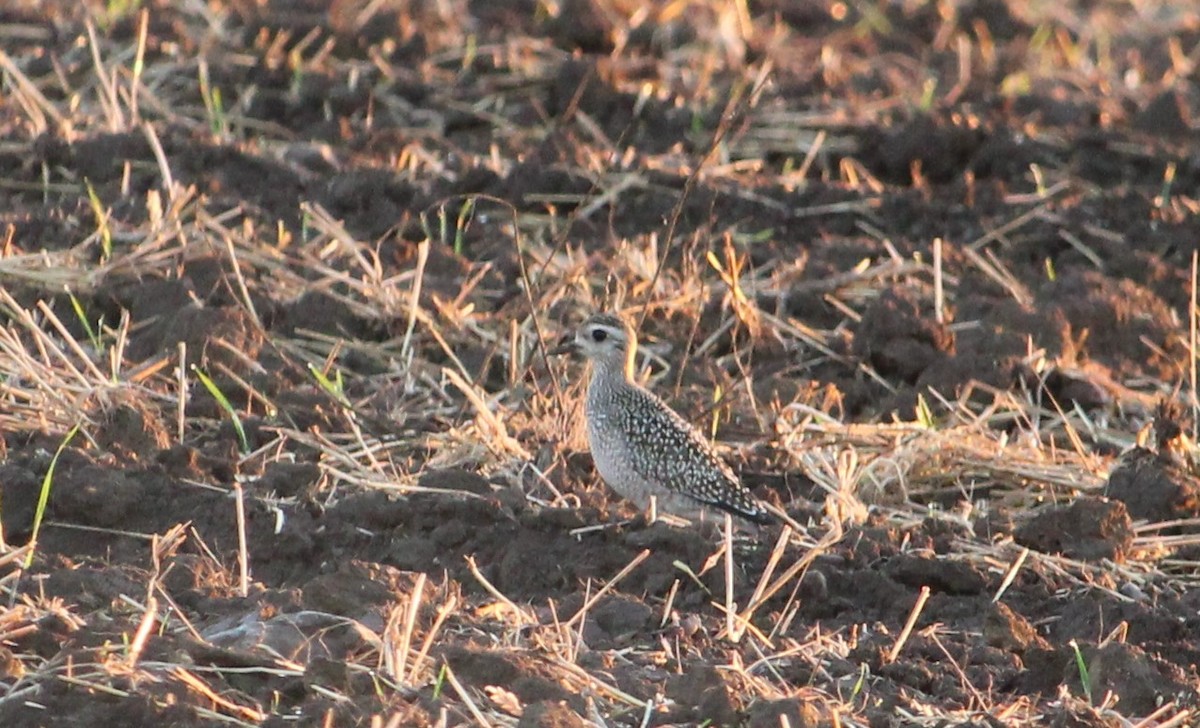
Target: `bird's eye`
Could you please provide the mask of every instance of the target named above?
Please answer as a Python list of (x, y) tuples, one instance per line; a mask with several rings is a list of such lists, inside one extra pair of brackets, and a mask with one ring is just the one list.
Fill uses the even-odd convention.
[(607, 337), (607, 332), (603, 329), (597, 328), (592, 331), (592, 340), (598, 343), (605, 341)]

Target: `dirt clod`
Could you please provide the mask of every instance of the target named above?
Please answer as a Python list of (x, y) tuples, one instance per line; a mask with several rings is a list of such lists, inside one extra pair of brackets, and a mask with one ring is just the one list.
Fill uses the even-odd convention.
[(674, 675), (668, 678), (665, 691), (667, 696), (677, 704), (671, 712), (673, 720), (690, 722), (707, 720), (717, 725), (729, 725), (737, 722), (737, 715), (725, 676), (713, 666), (705, 665), (695, 665), (688, 668), (680, 675)]
[(751, 728), (773, 728), (782, 724), (785, 718), (788, 725), (798, 728), (818, 728), (829, 723), (829, 719), (814, 702), (802, 699), (786, 699), (784, 700), (760, 701), (751, 708), (747, 717), (747, 725)]
[(1046, 553), (1056, 553), (1083, 560), (1111, 559), (1119, 562), (1125, 560), (1133, 541), (1133, 528), (1129, 513), (1120, 501), (1082, 496), (1067, 506), (1049, 506), (1038, 513), (1028, 522), (1017, 528), (1014, 538), (1018, 543)]
[(1050, 645), (1040, 636), (1029, 622), (1002, 602), (996, 602), (985, 612), (983, 622), (983, 635), (989, 645), (1021, 654), (1030, 647), (1045, 649)]
[(583, 728), (587, 725), (580, 716), (575, 712), (563, 701), (540, 701), (525, 707), (520, 719), (517, 723), (517, 728)]
[(1200, 514), (1200, 480), (1184, 471), (1166, 454), (1158, 454), (1141, 448), (1137, 448), (1126, 455), (1110, 475), (1105, 487), (1105, 495), (1124, 504), (1132, 518), (1143, 519), (1153, 522), (1192, 518)]

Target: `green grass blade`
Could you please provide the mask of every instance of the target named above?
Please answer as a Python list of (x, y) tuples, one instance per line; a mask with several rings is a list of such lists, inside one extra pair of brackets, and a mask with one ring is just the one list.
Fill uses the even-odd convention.
[(456, 224), (456, 230), (453, 248), (456, 254), (462, 256), (465, 246), (465, 238), (466, 230), (472, 220), (475, 206), (475, 198), (468, 197), (460, 208)]
[(36, 509), (29, 543), (31, 547), (25, 559), (24, 568), (28, 569), (31, 566), (41, 525), (43, 521), (51, 492), (54, 472), (60, 456), (70, 442), (80, 429), (80, 425), (77, 424), (68, 432), (54, 454), (43, 480)]
[(192, 364), (192, 370), (201, 382), (218, 403), (228, 414), (239, 439), (242, 454), (249, 454), (250, 448), (246, 434), (240, 418), (232, 404), (211, 378), (202, 370)]
[(1083, 690), (1089, 704), (1094, 704), (1091, 689), (1089, 671), (1084, 658), (1077, 642), (1072, 639), (1069, 643), (1074, 652), (1076, 664)]
[(98, 230), (101, 236), (102, 260), (109, 260), (112, 255), (112, 235), (109, 223), (109, 215), (90, 181), (85, 180), (85, 184), (90, 206), (95, 217)]
[(86, 334), (94, 349), (100, 352), (102, 342), (94, 329), (88, 320), (82, 305), (75, 295), (68, 290), (67, 292), (71, 303), (77, 318), (85, 330)]
[(324, 390), (344, 407), (350, 408), (352, 405), (344, 393), (344, 384), (340, 370), (336, 371), (332, 380), (313, 364), (309, 363), (308, 368), (310, 372)]

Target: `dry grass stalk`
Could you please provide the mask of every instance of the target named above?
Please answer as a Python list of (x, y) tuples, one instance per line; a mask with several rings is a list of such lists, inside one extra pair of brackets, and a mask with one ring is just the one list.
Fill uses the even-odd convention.
[(724, 513), (723, 544), (724, 553), (725, 609), (726, 620), (725, 631), (731, 641), (737, 642), (741, 632), (736, 629), (736, 605), (734, 601), (733, 570), (733, 529), (732, 516), (728, 513)]
[(630, 694), (602, 680), (594, 674), (588, 672), (574, 662), (568, 661), (556, 656), (551, 656), (549, 659), (552, 664), (561, 669), (574, 680), (631, 707), (642, 709), (646, 706), (647, 701), (641, 700)]
[(448, 664), (444, 664), (445, 675), (448, 682), (477, 723), (477, 724), (486, 728), (491, 726), (492, 724), (484, 715), (468, 692), (459, 681)]
[(1178, 708), (1174, 701), (1169, 701), (1132, 726), (1132, 728), (1173, 728), (1189, 724), (1188, 719), (1193, 716), (1193, 711), (1188, 709), (1181, 710), (1168, 718), (1165, 716)]
[(250, 568), (246, 528), (245, 495), (241, 483), (235, 480), (232, 486), (233, 488), (236, 528), (238, 539), (238, 548), (237, 557), (239, 581), (239, 593), (243, 598), (249, 595), (249, 572)]
[(459, 372), (444, 367), (442, 374), (460, 391), (465, 395), (477, 413), (479, 422), (485, 425), (486, 441), (490, 447), (495, 447), (499, 454), (506, 454), (521, 460), (529, 460), (531, 456), (524, 446), (508, 434), (507, 428), (491, 409), (474, 386), (465, 381)]
[(1197, 371), (1197, 362), (1200, 357), (1200, 290), (1200, 251), (1193, 251), (1191, 258), (1190, 289), (1188, 328), (1189, 355), (1188, 372), (1191, 394), (1192, 426), (1192, 441), (1200, 441), (1200, 392)]
[(830, 529), (817, 543), (809, 545), (805, 553), (778, 578), (768, 586), (760, 590), (756, 589), (757, 595), (742, 611), (739, 618), (742, 623), (749, 624), (754, 613), (767, 601), (808, 568), (817, 557), (840, 540), (842, 534), (840, 529)]
[[(755, 588), (749, 600), (749, 604), (757, 604), (762, 600), (762, 596), (785, 552), (793, 531), (791, 525), (785, 525), (778, 537), (766, 564), (760, 574)], [(726, 632), (717, 636), (722, 637), (727, 635), (732, 642), (739, 642), (744, 630), (727, 621)], [(747, 624), (750, 610), (737, 615), (737, 619), (740, 624)], [(727, 615), (733, 611), (733, 607), (729, 599), (726, 600)], [(672, 598), (677, 588), (677, 580), (671, 591)], [(665, 625), (666, 611), (663, 620)]]
[(576, 613), (564, 625), (568, 629), (585, 619), (590, 608), (594, 606), (596, 602), (614, 588), (622, 580), (648, 558), (653, 552), (649, 549), (645, 549), (638, 554), (597, 592), (589, 597)]
[(59, 129), (67, 129), (70, 125), (57, 109), (27, 76), (16, 65), (8, 54), (0, 49), (0, 68), (14, 80), (16, 88), (15, 97), (21, 105), (23, 110), (32, 122), (35, 133), (39, 135), (46, 133), (49, 127), (46, 117), (51, 118)]
[(405, 617), (400, 643), (397, 649), (397, 665), (394, 674), (396, 680), (402, 683), (405, 681), (409, 649), (411, 644), (413, 632), (423, 596), (426, 579), (425, 573), (419, 573), (406, 608)]
[(1017, 557), (1006, 571), (1001, 583), (992, 599), (992, 603), (997, 603), (1002, 597), (1004, 593), (1013, 582), (1030, 553), (1030, 549), (1026, 547), (1022, 549)]
[(409, 684), (415, 684), (420, 678), (421, 671), (432, 647), (444, 623), (449, 616), (456, 613), (460, 606), (460, 597), (452, 593), (443, 604), (439, 606), (433, 622), (426, 634), (420, 649), (414, 657), (407, 678)]
[(465, 559), (471, 574), (485, 590), (506, 607), (518, 625), (525, 624), (535, 624), (537, 620), (523, 609), (519, 607), (510, 599), (496, 588), (479, 570), (473, 557), (469, 556)]
[(164, 573), (163, 565), (166, 560), (173, 556), (186, 539), (186, 531), (184, 525), (177, 525), (166, 532), (161, 538), (156, 534), (151, 541), (151, 558), (153, 566), (147, 586), (147, 595), (142, 617), (134, 637), (130, 642), (126, 657), (125, 668), (131, 671), (135, 668), (151, 631), (159, 621), (157, 613), (159, 604), (157, 593), (162, 591), (161, 579)]
[(219, 706), (223, 709), (232, 714), (253, 722), (260, 722), (266, 719), (267, 714), (260, 710), (235, 703), (219, 695), (202, 680), (190, 671), (178, 665), (168, 672), (177, 678), (190, 689), (198, 693), (205, 699)]

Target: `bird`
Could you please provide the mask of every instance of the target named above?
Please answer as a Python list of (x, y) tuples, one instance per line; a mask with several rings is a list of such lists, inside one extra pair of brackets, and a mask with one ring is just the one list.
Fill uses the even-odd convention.
[(588, 444), (598, 473), (613, 491), (645, 510), (653, 496), (660, 509), (680, 515), (703, 514), (707, 508), (717, 509), (762, 526), (775, 522), (765, 505), (747, 490), (713, 448), (708, 440), (664, 401), (632, 379), (638, 342), (635, 331), (625, 319), (614, 313), (596, 313), (589, 316), (552, 354), (580, 353), (590, 360), (592, 368), (585, 399), (585, 415)]

